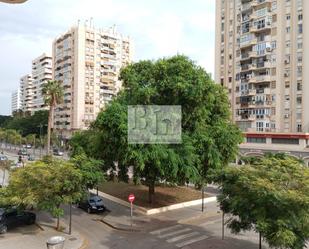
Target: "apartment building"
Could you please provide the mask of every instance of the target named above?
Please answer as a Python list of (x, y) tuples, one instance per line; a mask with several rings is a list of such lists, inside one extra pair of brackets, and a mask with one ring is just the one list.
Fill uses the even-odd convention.
[(19, 88), (20, 94), (20, 102), (21, 110), (24, 112), (30, 112), (32, 111), (33, 103), (33, 91), (32, 78), (31, 74), (27, 74), (20, 79), (20, 84)]
[(32, 106), (31, 111), (34, 112), (41, 110), (46, 110), (49, 108), (45, 106), (44, 99), (42, 95), (42, 85), (47, 82), (47, 81), (52, 80), (52, 57), (45, 53), (43, 54), (32, 61), (32, 79), (33, 77), (32, 86)]
[(228, 88), (233, 120), (244, 132), (303, 133), (309, 132), (309, 113), (306, 109), (309, 105), (309, 34), (308, 30), (309, 22), (309, 1), (305, 0), (217, 0), (216, 17), (216, 47), (215, 78), (216, 82), (221, 84)]
[(19, 89), (17, 90), (12, 93), (11, 100), (11, 110), (12, 114), (16, 111), (20, 110), (21, 108), (20, 90)]
[(65, 137), (68, 137), (76, 130), (86, 129), (104, 107), (118, 92), (122, 85), (118, 78), (119, 77), (120, 69), (131, 61), (131, 48), (130, 39), (117, 32), (114, 27), (109, 29), (97, 29), (90, 25), (79, 24), (55, 39), (53, 43), (53, 75), (54, 79), (61, 82), (64, 88), (64, 102), (56, 107), (54, 121), (54, 128)]

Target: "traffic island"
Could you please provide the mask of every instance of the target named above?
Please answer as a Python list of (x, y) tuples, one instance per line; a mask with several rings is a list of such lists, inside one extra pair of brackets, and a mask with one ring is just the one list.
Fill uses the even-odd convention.
[[(99, 188), (100, 191), (98, 191), (100, 196), (107, 199), (127, 207), (131, 206), (128, 200), (128, 196), (133, 193), (136, 197), (134, 201), (134, 211), (145, 215), (149, 215), (156, 214), (168, 211), (197, 205), (202, 204), (201, 191), (196, 190), (190, 187), (166, 186), (162, 185), (156, 187), (155, 200), (154, 204), (149, 204), (148, 199), (148, 190), (147, 186), (141, 185), (135, 185), (131, 183), (115, 182), (107, 182), (102, 184)], [(205, 194), (204, 203), (215, 202), (217, 197), (209, 194)], [(98, 192), (95, 190), (90, 191), (94, 194)]]

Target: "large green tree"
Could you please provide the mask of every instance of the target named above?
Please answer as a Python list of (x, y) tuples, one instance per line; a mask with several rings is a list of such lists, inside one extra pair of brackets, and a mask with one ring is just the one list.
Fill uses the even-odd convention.
[(235, 167), (229, 166), (222, 171), (214, 173), (214, 181), (220, 185), (221, 189), (221, 193), (218, 199), (221, 205), (221, 209), (226, 213), (234, 214), (229, 221), (228, 225), (236, 234), (242, 230), (254, 230), (260, 233), (271, 247), (281, 248), (302, 249), (309, 238), (309, 169), (298, 160), (288, 156), (280, 154), (276, 156), (267, 155), (266, 157), (255, 160), (250, 160), (251, 164)]
[(44, 98), (45, 104), (49, 107), (48, 124), (47, 145), (47, 153), (49, 154), (51, 153), (50, 149), (51, 139), (52, 127), (53, 129), (54, 110), (55, 106), (63, 102), (64, 91), (62, 86), (60, 82), (56, 81), (47, 81), (49, 82), (43, 84), (42, 87), (42, 94)]
[[(187, 181), (204, 181), (210, 168), (221, 167), (229, 162), (236, 155), (238, 144), (243, 140), (240, 131), (230, 121), (229, 105), (226, 90), (219, 85), (214, 83), (206, 72), (185, 56), (174, 56), (174, 57), (152, 61), (143, 61), (132, 64), (123, 69), (120, 77), (123, 82), (124, 89), (117, 98), (108, 105), (106, 109), (99, 114), (90, 131), (92, 135), (90, 142), (92, 149), (82, 142), (75, 146), (83, 146), (86, 152), (97, 158), (103, 159), (106, 166), (119, 169), (121, 177), (125, 179), (128, 166), (134, 166), (134, 177), (144, 179), (149, 188), (149, 201), (153, 202), (156, 181), (166, 181), (180, 183)], [(128, 122), (127, 112), (129, 105), (180, 105), (182, 109), (182, 144), (128, 144), (127, 138)], [(79, 138), (73, 141), (85, 141), (79, 133)]]
[(57, 229), (59, 229), (59, 218), (63, 215), (64, 211), (61, 207), (62, 204), (70, 204), (79, 201), (84, 193), (83, 178), (82, 172), (76, 168), (74, 164), (70, 162), (62, 160), (48, 159), (49, 160), (39, 161), (30, 164), (26, 167), (17, 169), (12, 171), (8, 187), (3, 191), (1, 192), (0, 203), (25, 207), (31, 206), (43, 210), (50, 212), (53, 216), (57, 218)]
[(13, 129), (19, 132), (22, 136), (26, 136), (30, 134), (36, 134), (36, 136), (40, 136), (40, 127), (41, 125), (43, 129), (41, 130), (42, 134), (46, 134), (46, 128), (48, 120), (48, 111), (43, 110), (35, 112), (33, 115), (28, 115), (14, 116), (8, 121), (3, 126), (3, 128), (8, 129)]

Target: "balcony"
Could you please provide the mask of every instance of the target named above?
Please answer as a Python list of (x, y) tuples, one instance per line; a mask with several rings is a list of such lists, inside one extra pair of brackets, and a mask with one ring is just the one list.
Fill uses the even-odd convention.
[(253, 26), (251, 26), (249, 30), (252, 34), (253, 33), (263, 32), (267, 30), (271, 30), (272, 27), (271, 22), (268, 22), (263, 25)]
[(240, 48), (247, 48), (257, 44), (257, 39), (256, 38), (245, 42), (240, 43)]
[(254, 7), (254, 8), (259, 6), (263, 4), (271, 4), (272, 2), (272, 0), (254, 0), (253, 2), (252, 0), (251, 6)]

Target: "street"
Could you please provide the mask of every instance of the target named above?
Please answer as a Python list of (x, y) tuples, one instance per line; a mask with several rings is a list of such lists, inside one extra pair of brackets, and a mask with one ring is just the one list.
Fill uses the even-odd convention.
[[(97, 219), (102, 219), (117, 225), (124, 224), (129, 228), (129, 209), (120, 205), (104, 199), (105, 204), (110, 211), (103, 214), (88, 214), (83, 210), (73, 207), (73, 229), (75, 229), (88, 239), (88, 249), (104, 249), (110, 248), (129, 249), (134, 248), (138, 249), (151, 248), (169, 249), (176, 248), (193, 249), (218, 248), (222, 249), (226, 248), (231, 249), (236, 249), (241, 248), (250, 249), (258, 248), (258, 235), (252, 232), (244, 234), (232, 235), (228, 229), (225, 229), (225, 241), (221, 240), (222, 224), (222, 217), (218, 212), (216, 203), (211, 203), (206, 205), (206, 214), (201, 215), (200, 206), (196, 206), (167, 212), (158, 215), (146, 216), (135, 214), (134, 219), (134, 228), (139, 231), (121, 231), (113, 229)], [(66, 224), (69, 224), (68, 209), (66, 209), (66, 214), (64, 218)], [(268, 248), (264, 244), (262, 248)]]

